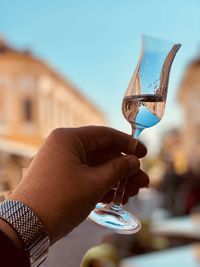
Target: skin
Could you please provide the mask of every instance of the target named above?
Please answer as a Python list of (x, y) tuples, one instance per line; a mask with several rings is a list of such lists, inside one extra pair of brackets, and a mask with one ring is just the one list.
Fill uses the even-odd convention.
[(135, 151), (135, 155), (122, 155), (121, 152), (126, 153), (130, 137), (126, 134), (110, 128), (97, 126), (89, 126), (78, 128), (63, 128), (55, 129), (49, 136), (33, 160), (20, 183), (14, 191), (9, 195), (9, 199), (19, 200), (29, 206), (39, 217), (46, 227), (52, 244), (70, 232), (86, 218), (98, 202), (107, 202), (111, 201), (113, 194), (113, 187), (115, 187), (118, 181), (128, 177), (127, 189), (125, 193), (125, 201), (130, 197), (136, 194), (141, 187), (148, 187), (149, 182), (149, 178), (140, 168), (139, 158), (146, 155), (146, 148), (139, 141)]

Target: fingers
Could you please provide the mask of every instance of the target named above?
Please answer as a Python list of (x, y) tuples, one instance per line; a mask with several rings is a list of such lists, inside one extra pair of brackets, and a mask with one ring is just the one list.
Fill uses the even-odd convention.
[(145, 156), (147, 153), (147, 148), (139, 141), (138, 140), (137, 145), (135, 151), (135, 153), (134, 153), (137, 157), (141, 158)]
[(101, 200), (102, 203), (110, 203), (113, 199), (115, 191), (114, 189), (111, 189)]
[(149, 184), (149, 178), (147, 174), (141, 170), (139, 170), (137, 174), (130, 176), (132, 177), (128, 177), (126, 188), (125, 194), (130, 197), (131, 196), (133, 196), (137, 194), (140, 188), (147, 188)]
[[(48, 138), (48, 142), (58, 147), (63, 150), (64, 153), (67, 150), (71, 152), (74, 156), (74, 160), (78, 160), (85, 164), (88, 164), (88, 162), (92, 162), (91, 158), (92, 159), (96, 158), (96, 160), (104, 154), (108, 155), (107, 160), (109, 160), (111, 154), (118, 154), (122, 152), (125, 154), (127, 154), (130, 141), (130, 136), (117, 130), (106, 127), (98, 126), (86, 126), (88, 127), (72, 128), (60, 128), (56, 129), (52, 132)], [(144, 157), (147, 151), (144, 145), (139, 142), (138, 143), (134, 154), (138, 157)]]
[(126, 156), (121, 156), (117, 158), (111, 160), (99, 166), (90, 168), (91, 172), (91, 177), (97, 176), (96, 178), (98, 185), (99, 183), (99, 188), (101, 188), (101, 190), (105, 190), (105, 192), (107, 192), (109, 188), (113, 186), (120, 180), (124, 179), (124, 177), (128, 177), (133, 175), (133, 174), (138, 172), (140, 168), (140, 163), (137, 157), (128, 155)]
[(137, 139), (129, 139), (128, 150), (127, 149), (127, 154), (134, 155), (135, 155), (140, 158), (146, 155), (147, 151), (146, 147)]
[[(136, 195), (139, 193), (139, 189), (142, 188), (148, 187), (149, 183), (149, 179), (148, 175), (141, 170), (139, 170), (135, 175), (128, 178), (126, 187), (123, 199), (123, 203), (121, 204), (125, 204), (128, 200), (128, 198)], [(110, 203), (113, 199), (115, 192), (116, 189), (110, 189), (105, 195), (102, 199), (101, 202), (106, 203)]]
[(90, 166), (96, 166), (104, 163), (117, 157), (118, 157), (122, 156), (120, 152), (107, 153), (105, 152), (100, 152), (95, 156), (91, 156), (91, 158), (89, 158), (87, 164)]
[[(115, 190), (110, 190), (101, 200), (100, 202), (105, 203), (111, 203), (113, 199), (115, 192)], [(125, 194), (123, 198), (122, 203), (123, 205), (127, 203), (128, 201), (128, 196)]]
[[(98, 126), (88, 126), (86, 127), (82, 127), (78, 128), (80, 137), (86, 151), (88, 155), (97, 151), (99, 152), (102, 151), (106, 151), (107, 153), (114, 152), (122, 152), (126, 154), (127, 152), (130, 139), (130, 136), (124, 133), (114, 129), (106, 127)], [(138, 157), (142, 157), (146, 155), (147, 151), (145, 146), (142, 143), (138, 142), (136, 149), (134, 154)]]

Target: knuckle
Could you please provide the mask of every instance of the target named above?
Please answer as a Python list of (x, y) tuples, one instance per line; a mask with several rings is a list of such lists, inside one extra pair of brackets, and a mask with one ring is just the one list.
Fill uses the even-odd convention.
[(126, 189), (126, 194), (130, 197), (138, 194), (139, 188), (138, 187), (134, 185), (135, 186), (128, 186), (130, 187)]
[(73, 129), (71, 128), (65, 128), (59, 127), (61, 128), (56, 128), (53, 130), (51, 132), (48, 138), (52, 141), (56, 143), (65, 142), (69, 139), (70, 136), (72, 136), (72, 133)]
[(112, 163), (113, 172), (116, 177), (118, 177), (125, 174), (129, 168), (129, 164), (127, 160), (120, 159), (123, 161), (121, 162), (118, 160), (114, 160)]
[(137, 158), (135, 158), (135, 168), (139, 169), (141, 164), (140, 163), (139, 159)]
[(145, 173), (145, 185), (148, 185), (150, 183), (150, 179), (148, 175), (148, 174)]
[(62, 137), (64, 133), (64, 131), (67, 129), (63, 128), (54, 128), (56, 129), (52, 130), (49, 137), (52, 139), (56, 139), (54, 140), (60, 139), (60, 137)]
[(136, 172), (140, 169), (140, 162), (138, 158), (133, 156), (133, 157), (130, 164), (128, 165), (131, 167), (129, 167), (131, 171)]

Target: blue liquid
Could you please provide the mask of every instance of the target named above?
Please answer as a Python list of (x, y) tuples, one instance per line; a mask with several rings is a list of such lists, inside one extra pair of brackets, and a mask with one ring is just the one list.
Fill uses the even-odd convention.
[(153, 126), (157, 124), (161, 119), (157, 115), (152, 113), (145, 105), (141, 104), (139, 111), (136, 116), (135, 123), (136, 127), (141, 128), (148, 128)]
[(164, 98), (162, 96), (154, 95), (141, 95), (137, 96), (125, 97), (122, 105), (122, 109), (124, 116), (127, 120), (132, 126), (132, 127), (137, 129), (135, 136), (136, 138), (141, 132), (141, 131), (145, 129), (153, 126), (157, 124), (161, 119), (163, 115), (165, 104)]

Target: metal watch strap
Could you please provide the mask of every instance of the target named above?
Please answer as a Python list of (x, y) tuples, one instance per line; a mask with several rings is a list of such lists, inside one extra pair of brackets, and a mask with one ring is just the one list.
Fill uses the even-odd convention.
[(42, 223), (35, 213), (27, 206), (21, 202), (13, 200), (6, 200), (0, 203), (0, 217), (9, 223), (19, 235), (23, 241), (25, 250), (29, 254), (31, 267), (35, 267), (38, 266), (46, 259), (50, 243), (47, 231)]

